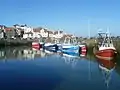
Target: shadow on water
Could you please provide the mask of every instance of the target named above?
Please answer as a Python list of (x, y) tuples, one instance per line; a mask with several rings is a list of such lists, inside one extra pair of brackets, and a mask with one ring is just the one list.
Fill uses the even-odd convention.
[[(105, 87), (99, 85), (105, 85), (109, 90), (113, 90), (113, 88), (109, 88), (111, 84), (112, 80), (112, 73), (114, 72), (118, 74), (120, 77), (120, 56), (118, 55), (112, 60), (105, 60), (100, 58), (96, 58), (93, 53), (92, 49), (89, 49), (88, 53), (86, 55), (76, 56), (78, 55), (75, 56), (63, 53), (58, 52), (58, 53), (45, 50), (44, 52), (40, 50), (34, 49), (30, 47), (8, 47), (4, 48), (1, 48), (0, 51), (0, 61), (14, 60), (27, 60), (32, 61), (34, 60), (35, 62), (32, 62), (32, 67), (31, 64), (27, 64), (23, 65), (16, 64), (15, 68), (11, 70), (12, 65), (11, 67), (8, 63), (6, 67), (9, 67), (8, 72), (5, 67), (5, 66), (0, 63), (0, 69), (1, 74), (0, 76), (0, 80), (3, 80), (3, 82), (0, 82), (0, 89), (3, 88), (2, 83), (10, 83), (11, 80), (15, 78), (16, 78), (16, 80), (13, 80), (9, 86), (5, 88), (7, 89), (9, 88), (18, 90), (17, 88), (21, 89), (26, 88), (24, 89), (37, 90), (72, 90), (83, 89), (87, 90), (89, 88), (94, 90), (98, 90), (103, 89), (101, 90), (106, 90)], [(40, 58), (46, 58), (44, 57), (48, 57), (47, 60), (42, 61)], [(14, 87), (10, 86), (13, 84), (17, 86), (16, 87), (12, 86)], [(6, 71), (1, 70), (4, 66), (5, 70)], [(89, 84), (88, 85), (87, 88), (85, 83)], [(94, 84), (96, 84), (96, 87), (94, 87)], [(35, 63), (35, 65), (33, 65), (33, 63)], [(9, 77), (6, 75), (10, 75)], [(19, 77), (20, 79), (19, 81), (18, 79)], [(13, 72), (14, 70), (14, 73), (10, 73)], [(10, 69), (11, 71), (11, 72), (9, 71)], [(88, 79), (86, 78), (87, 76), (88, 78)], [(64, 62), (65, 64), (62, 63)], [(102, 81), (101, 79), (102, 76)], [(33, 88), (35, 89), (30, 89)], [(32, 69), (32, 73), (31, 71)]]

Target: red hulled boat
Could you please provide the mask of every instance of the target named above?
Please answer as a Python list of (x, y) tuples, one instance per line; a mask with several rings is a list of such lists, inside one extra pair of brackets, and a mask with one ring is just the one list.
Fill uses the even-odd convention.
[(40, 48), (40, 46), (39, 42), (32, 42), (32, 47), (35, 48)]
[(41, 49), (43, 48), (43, 44), (44, 44), (42, 41), (42, 36), (41, 39), (33, 41), (32, 44), (33, 49), (34, 48)]
[[(107, 33), (104, 33), (105, 36), (104, 36), (103, 40), (100, 46), (98, 46), (98, 51), (95, 53), (96, 57), (98, 57), (98, 58), (102, 58), (102, 59), (110, 60), (113, 59), (115, 56), (116, 55), (116, 50), (113, 44), (112, 40), (110, 37)], [(102, 33), (103, 34), (103, 33)]]
[(79, 45), (80, 49), (79, 54), (80, 52), (80, 56), (84, 56), (82, 57), (86, 56), (87, 52), (87, 48), (86, 45), (82, 44), (84, 45), (80, 44), (82, 45)]
[(110, 47), (108, 48), (100, 48), (96, 53), (96, 57), (104, 59), (109, 60), (113, 59), (115, 57), (116, 51), (114, 48)]

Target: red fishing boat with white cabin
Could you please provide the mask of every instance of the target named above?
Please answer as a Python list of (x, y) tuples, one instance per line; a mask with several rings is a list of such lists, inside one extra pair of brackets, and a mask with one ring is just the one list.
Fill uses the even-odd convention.
[(99, 33), (99, 35), (102, 34), (104, 34), (104, 37), (101, 43), (98, 47), (98, 51), (95, 53), (96, 57), (101, 58), (108, 60), (110, 60), (114, 58), (116, 54), (116, 49), (113, 44), (112, 40), (109, 34), (107, 33)]

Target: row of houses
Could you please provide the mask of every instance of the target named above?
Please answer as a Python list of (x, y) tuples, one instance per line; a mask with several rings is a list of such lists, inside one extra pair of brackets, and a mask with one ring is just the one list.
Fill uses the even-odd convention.
[[(23, 25), (20, 25), (16, 24), (11, 27), (7, 27), (3, 25), (0, 25), (0, 30), (4, 30), (4, 32), (9, 34), (10, 33), (14, 33), (12, 34), (18, 33), (16, 34), (21, 35), (22, 32), (22, 35), (23, 33), (22, 38), (26, 39), (29, 38), (35, 39), (33, 38), (41, 38), (39, 37), (48, 38), (46, 37), (55, 38), (61, 38), (65, 36), (72, 36), (74, 35), (66, 34), (62, 31), (60, 30), (54, 31), (56, 30), (51, 30), (44, 28), (41, 27), (35, 28), (25, 25), (27, 24)], [(14, 37), (14, 35), (9, 36), (12, 37)]]

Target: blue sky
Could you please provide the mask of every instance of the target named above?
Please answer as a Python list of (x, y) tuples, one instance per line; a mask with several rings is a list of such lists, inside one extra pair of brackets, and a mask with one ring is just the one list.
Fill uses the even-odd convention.
[(68, 33), (70, 33), (74, 34), (78, 36), (88, 36), (88, 21), (89, 19), (90, 35), (92, 36), (96, 35), (97, 32), (99, 28), (103, 29), (103, 31), (106, 31), (106, 28), (109, 27), (110, 31), (112, 34), (113, 35), (120, 35), (120, 31), (119, 33), (120, 27), (120, 0), (0, 0), (0, 12), (1, 10), (0, 17), (1, 17), (0, 24), (4, 24), (5, 25), (10, 26), (14, 24), (27, 24), (35, 27), (40, 26), (41, 26), (54, 30), (59, 30), (57, 29), (63, 30)]

